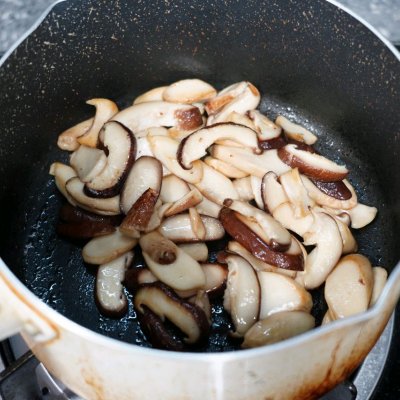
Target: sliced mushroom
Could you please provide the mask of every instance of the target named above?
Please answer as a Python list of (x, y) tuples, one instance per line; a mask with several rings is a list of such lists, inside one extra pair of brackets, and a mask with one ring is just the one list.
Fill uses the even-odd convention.
[[(178, 214), (167, 218), (160, 224), (159, 230), (162, 234), (162, 235), (176, 243), (195, 242), (200, 241), (193, 231), (191, 224), (189, 213), (184, 213), (182, 214)], [(206, 229), (206, 233), (204, 241), (208, 241), (219, 240), (224, 236), (225, 232), (221, 222), (217, 219), (209, 216), (201, 215), (202, 221)]]
[(85, 145), (91, 147), (97, 147), (98, 142), (98, 138), (100, 131), (105, 123), (111, 119), (114, 115), (118, 113), (118, 109), (117, 105), (113, 102), (107, 99), (101, 98), (96, 98), (87, 101), (86, 104), (92, 105), (96, 107), (96, 113), (91, 126), (87, 131), (77, 138), (77, 142), (82, 145)]
[(289, 277), (272, 272), (260, 271), (257, 273), (261, 290), (261, 301), (260, 314), (259, 318), (262, 320), (273, 314), (285, 311), (299, 311), (310, 312), (313, 304), (311, 295), (300, 284)]
[(163, 99), (163, 94), (165, 90), (168, 86), (160, 86), (162, 87), (157, 87), (145, 92), (134, 99), (133, 104), (134, 105), (148, 102), (157, 101), (162, 101)]
[(120, 225), (121, 221), (121, 216), (103, 216), (93, 213), (84, 210), (84, 209), (70, 205), (69, 203), (65, 203), (61, 208), (59, 214), (59, 219), (63, 222), (67, 223), (71, 223), (84, 222), (89, 224), (94, 223), (100, 223), (111, 226), (116, 227)]
[(298, 168), (300, 172), (309, 177), (322, 181), (329, 182), (344, 180), (348, 174), (348, 171), (346, 167), (339, 165), (332, 161), (318, 154), (299, 149), (295, 144), (289, 144), (278, 150), (278, 155), (281, 160), (292, 168)]
[(370, 223), (375, 219), (377, 212), (377, 208), (369, 206), (359, 203), (357, 203), (353, 208), (347, 209), (344, 211), (349, 214), (351, 221), (351, 227), (355, 229), (359, 229), (364, 227)]
[(189, 208), (189, 215), (191, 226), (191, 228), (195, 235), (200, 241), (205, 240), (206, 236), (206, 229), (203, 222), (201, 217), (197, 210), (198, 209), (191, 207), (193, 208)]
[(185, 195), (173, 203), (169, 209), (163, 214), (167, 217), (176, 214), (180, 213), (198, 205), (203, 199), (203, 195), (195, 188), (189, 192)]
[(208, 248), (206, 244), (204, 243), (184, 243), (177, 246), (180, 248), (184, 251), (191, 257), (197, 261), (200, 262), (206, 262), (208, 259)]
[(249, 117), (253, 122), (256, 128), (259, 140), (262, 141), (268, 140), (276, 138), (280, 136), (282, 131), (281, 127), (277, 125), (269, 119), (263, 114), (257, 110), (252, 110), (247, 113)]
[(203, 122), (201, 114), (198, 108), (190, 105), (160, 101), (152, 101), (133, 105), (119, 112), (113, 119), (125, 125), (134, 132), (137, 132), (152, 127), (167, 127), (176, 126), (181, 129), (194, 129), (200, 127)]
[(384, 288), (387, 281), (388, 274), (386, 270), (387, 269), (385, 269), (381, 267), (374, 267), (372, 268), (373, 276), (373, 286), (370, 303), (369, 306), (372, 307), (378, 300)]
[(277, 117), (275, 122), (278, 126), (282, 127), (286, 135), (291, 138), (298, 141), (303, 142), (309, 145), (313, 144), (317, 141), (317, 137), (312, 133), (308, 130), (301, 126), (290, 121), (286, 118), (281, 115)]
[(347, 200), (351, 198), (352, 194), (348, 187), (347, 187), (343, 181), (328, 182), (320, 181), (314, 179), (310, 179), (315, 186), (322, 192), (333, 198), (340, 200)]
[(84, 121), (83, 121), (68, 129), (61, 133), (58, 137), (57, 144), (60, 149), (70, 151), (74, 151), (78, 149), (80, 145), (77, 140), (78, 137), (83, 135), (89, 130), (93, 123), (93, 118), (90, 118)]
[(107, 157), (103, 150), (102, 150), (82, 145), (70, 156), (70, 163), (77, 173), (79, 177), (82, 182), (89, 182), (102, 172), (105, 167), (107, 163)]
[(145, 335), (147, 339), (151, 344), (155, 348), (176, 351), (183, 351), (185, 347), (181, 340), (174, 335), (168, 330), (164, 324), (163, 319), (144, 305), (142, 305), (143, 313), (137, 313), (141, 329)]
[(131, 208), (144, 193), (146, 190), (151, 189), (156, 193), (160, 193), (162, 180), (162, 167), (160, 162), (153, 157), (143, 156), (135, 162), (128, 175), (121, 191), (121, 209), (123, 213), (127, 214)]
[(58, 235), (67, 237), (71, 239), (90, 239), (94, 237), (105, 235), (109, 234), (115, 231), (116, 227), (106, 219), (101, 220), (100, 217), (98, 220), (92, 219), (84, 219), (76, 221), (69, 221), (67, 222), (63, 221), (59, 221), (57, 225), (56, 230)]
[(97, 306), (102, 314), (108, 317), (115, 318), (121, 318), (126, 312), (128, 308), (128, 303), (122, 283), (124, 281), (125, 273), (132, 261), (133, 257), (133, 252), (128, 252), (114, 260), (99, 266), (97, 273), (96, 280), (95, 297)]
[(294, 218), (301, 218), (305, 217), (310, 214), (310, 209), (316, 204), (308, 195), (308, 193), (303, 184), (298, 170), (299, 169), (295, 168), (283, 174), (279, 178), (281, 185), (284, 190), (287, 197), (291, 203), (293, 207), (294, 213)]
[(204, 289), (207, 294), (212, 298), (216, 297), (223, 293), (227, 279), (228, 271), (226, 267), (218, 263), (203, 263), (201, 265), (205, 275), (206, 281)]
[[(225, 104), (222, 108), (218, 109), (217, 113), (209, 116), (207, 123), (209, 125), (225, 121), (232, 112), (236, 112), (244, 115), (247, 111), (255, 109), (258, 105), (260, 101), (260, 94), (257, 88), (247, 81), (243, 87), (244, 89), (239, 93), (230, 101)], [(225, 96), (229, 95), (229, 91), (233, 92), (227, 88), (222, 91), (213, 99), (211, 99), (211, 102), (219, 97)], [(210, 108), (210, 102), (206, 102), (206, 110), (208, 111)]]
[(111, 234), (98, 237), (91, 240), (82, 248), (82, 255), (85, 262), (91, 264), (99, 265), (107, 263), (119, 257), (123, 254), (133, 249), (137, 243), (137, 239), (123, 235), (118, 229)]
[(161, 188), (160, 197), (163, 203), (174, 203), (180, 200), (187, 195), (191, 190), (188, 184), (182, 179), (172, 174), (164, 177), (163, 176)]
[(202, 102), (210, 99), (214, 97), (217, 93), (215, 89), (209, 84), (199, 79), (185, 79), (176, 82), (167, 87), (163, 94), (163, 99), (170, 102), (177, 103), (183, 103), (188, 104), (196, 102)]
[(120, 228), (123, 233), (129, 236), (137, 237), (137, 231), (145, 231), (147, 228), (156, 206), (156, 203), (158, 199), (159, 193), (154, 190), (149, 188), (139, 197), (130, 209), (121, 224)]
[(324, 282), (339, 260), (343, 250), (342, 238), (337, 224), (333, 218), (327, 214), (319, 212), (313, 212), (314, 222), (309, 229), (304, 235), (304, 245), (317, 245), (308, 255), (305, 262), (304, 272), (299, 273), (296, 279), (304, 283), (305, 288), (312, 289), (319, 287)]
[(249, 176), (244, 178), (239, 178), (232, 181), (233, 185), (237, 192), (239, 197), (239, 200), (244, 201), (250, 201), (254, 199), (254, 193), (252, 185), (251, 177)]
[(235, 329), (234, 334), (241, 337), (251, 328), (258, 318), (260, 310), (260, 288), (256, 272), (248, 262), (240, 256), (235, 255), (231, 255), (225, 258), (228, 265), (228, 274), (226, 288), (224, 295), (224, 308), (230, 313)]
[(105, 124), (99, 135), (99, 140), (102, 146), (107, 149), (108, 154), (107, 158), (107, 162), (101, 173), (96, 176), (89, 182), (85, 186), (85, 193), (89, 196), (93, 197), (108, 198), (119, 194), (121, 188), (135, 160), (136, 152), (136, 142), (132, 132), (120, 123), (112, 121)]
[(326, 313), (325, 313), (321, 323), (321, 326), (328, 324), (334, 321), (335, 320), (334, 316), (333, 318), (329, 309), (328, 309)]
[(287, 140), (281, 135), (279, 137), (261, 141), (259, 141), (259, 146), (263, 151), (275, 149), (277, 150), (282, 148), (286, 146), (287, 144)]
[[(251, 118), (246, 114), (242, 114), (235, 111), (234, 111), (227, 115), (226, 119), (227, 120), (223, 122), (231, 122), (236, 124), (243, 125), (255, 131), (256, 131), (256, 127)], [(253, 111), (249, 111), (249, 113), (251, 112)]]
[(215, 114), (217, 112), (239, 95), (245, 91), (247, 86), (248, 86), (248, 82), (240, 82), (231, 85), (227, 87), (218, 93), (218, 95), (206, 102), (205, 107), (208, 114), (209, 115)]
[(193, 167), (189, 170), (183, 169), (177, 160), (177, 154), (179, 143), (169, 137), (157, 136), (153, 136), (148, 138), (152, 150), (155, 157), (173, 174), (187, 182), (196, 184), (202, 179), (203, 171), (201, 160), (193, 162)]
[(104, 215), (116, 215), (120, 214), (120, 195), (108, 198), (94, 198), (87, 196), (84, 192), (84, 188), (85, 184), (77, 177), (75, 177), (68, 180), (65, 186), (66, 190), (69, 195), (79, 207), (97, 214)]
[(254, 176), (250, 176), (250, 181), (254, 197), (254, 199), (258, 207), (262, 210), (264, 209), (264, 205), (262, 197), (262, 187), (261, 189), (262, 183), (262, 179), (258, 177)]
[(314, 217), (310, 214), (300, 218), (296, 218), (294, 208), (288, 201), (276, 207), (272, 214), (274, 218), (286, 228), (294, 232), (300, 236), (303, 237), (305, 233), (309, 230), (314, 221)]
[[(206, 281), (204, 286), (201, 290), (201, 292), (205, 292), (211, 298), (215, 298), (222, 295), (224, 291), (226, 286), (226, 282), (228, 271), (225, 265), (217, 263), (202, 263), (201, 266), (204, 273)], [(181, 298), (189, 298), (196, 295), (199, 291), (198, 289), (184, 290), (174, 290)]]
[(255, 233), (273, 249), (281, 251), (287, 250), (291, 242), (291, 234), (277, 221), (270, 215), (247, 203), (236, 200), (226, 199), (224, 205), (237, 212), (236, 217)]
[(243, 148), (214, 145), (211, 150), (211, 154), (213, 157), (233, 165), (249, 174), (262, 178), (267, 172), (272, 171), (279, 175), (292, 169), (278, 158), (277, 150), (269, 150), (257, 155), (247, 149)]
[(252, 150), (256, 154), (260, 153), (256, 132), (245, 126), (232, 123), (217, 123), (219, 124), (212, 125), (202, 128), (191, 134), (182, 141), (179, 147), (177, 155), (179, 161), (182, 167), (186, 169), (190, 169), (193, 161), (198, 160), (207, 154), (207, 149), (216, 142), (223, 139), (231, 140), (240, 144)]
[(272, 250), (272, 249), (262, 238), (239, 219), (236, 212), (227, 208), (222, 208), (219, 218), (228, 234), (241, 244), (256, 257), (265, 262), (281, 268), (297, 271), (303, 270), (303, 258), (302, 254), (294, 255)]
[(133, 293), (142, 285), (158, 281), (158, 278), (152, 273), (150, 269), (141, 266), (137, 267), (131, 268), (126, 271), (125, 276), (123, 283), (126, 288)]
[(209, 327), (206, 315), (202, 309), (195, 305), (181, 299), (170, 289), (165, 285), (159, 282), (155, 282), (144, 286), (138, 290), (135, 296), (134, 303), (136, 310), (140, 313), (145, 313), (144, 305), (163, 320), (167, 319), (181, 330), (185, 336), (184, 341), (189, 344), (195, 344), (205, 339), (208, 333)]
[(209, 156), (204, 159), (205, 163), (216, 170), (224, 175), (229, 178), (243, 178), (247, 176), (249, 175), (247, 173), (240, 170), (234, 166), (223, 161), (217, 159), (210, 156)]
[(350, 191), (352, 195), (350, 199), (346, 200), (340, 200), (325, 194), (314, 185), (310, 179), (303, 175), (301, 175), (301, 178), (309, 196), (318, 204), (322, 206), (326, 206), (332, 208), (344, 210), (348, 210), (355, 207), (357, 204), (357, 196), (353, 188), (348, 181), (344, 178), (343, 182), (347, 187)]
[(203, 196), (216, 203), (222, 205), (226, 198), (238, 199), (238, 195), (230, 179), (227, 177), (201, 161), (202, 165), (203, 175), (201, 181), (195, 184), (196, 188), (201, 192)]
[(154, 136), (168, 136), (168, 129), (164, 127), (151, 127), (135, 133), (135, 135), (136, 139), (140, 139), (145, 137)]
[(163, 205), (160, 199), (161, 198), (158, 198), (152, 215), (146, 229), (145, 228), (145, 232), (150, 232), (157, 229), (160, 225), (162, 221), (164, 218), (165, 213), (171, 205), (170, 203), (164, 204)]
[(216, 218), (218, 218), (219, 213), (222, 207), (222, 206), (210, 200), (203, 196), (203, 198), (201, 202), (196, 206), (196, 208), (200, 214), (211, 217)]
[(209, 325), (212, 323), (211, 306), (208, 295), (205, 291), (201, 290), (196, 293), (197, 294), (193, 296), (188, 299), (188, 302), (193, 304), (197, 306), (204, 311), (205, 314)]
[(179, 290), (183, 290), (200, 289), (204, 287), (205, 283), (205, 275), (199, 263), (192, 258), (185, 252), (179, 248), (170, 240), (164, 237), (159, 233), (155, 231), (144, 235), (140, 239), (140, 244), (146, 264), (153, 273), (158, 279), (174, 289)]
[(263, 176), (261, 186), (261, 191), (264, 207), (264, 209), (269, 211), (271, 214), (275, 211), (277, 207), (284, 203), (288, 202), (289, 200), (283, 188), (277, 179), (278, 179), (277, 175), (273, 171), (268, 172)]
[(342, 258), (328, 277), (325, 284), (325, 297), (332, 315), (335, 319), (339, 319), (362, 312), (367, 310), (371, 300), (373, 285), (373, 274), (371, 264), (367, 258), (359, 254), (351, 254)]
[(347, 225), (343, 222), (335, 217), (334, 218), (334, 219), (339, 229), (340, 234), (342, 238), (342, 243), (343, 247), (342, 250), (342, 254), (347, 254), (356, 252), (358, 250), (358, 246), (356, 241), (351, 231)]
[[(69, 194), (66, 188), (66, 184), (70, 179), (75, 178), (79, 181), (79, 178), (77, 178), (77, 174), (75, 170), (71, 167), (67, 165), (57, 162), (53, 162), (50, 167), (49, 173), (55, 177), (55, 182), (58, 189), (71, 205), (76, 206), (77, 202), (74, 197)], [(83, 189), (83, 183), (82, 186)]]
[(229, 241), (228, 246), (228, 250), (239, 255), (249, 262), (256, 271), (261, 271), (274, 272), (288, 276), (294, 278), (298, 272), (285, 269), (279, 268), (273, 265), (266, 263), (254, 256), (244, 247), (239, 243), (235, 241)]
[(315, 327), (315, 320), (313, 316), (306, 312), (302, 311), (284, 311), (273, 314), (264, 319), (259, 321), (248, 331), (246, 332), (241, 348), (251, 348), (258, 347), (275, 343), (282, 341), (309, 331)]

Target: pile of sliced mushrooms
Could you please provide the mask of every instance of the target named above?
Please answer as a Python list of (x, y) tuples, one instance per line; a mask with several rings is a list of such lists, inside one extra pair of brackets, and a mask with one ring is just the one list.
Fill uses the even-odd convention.
[[(249, 81), (236, 83), (218, 92), (212, 85), (198, 79), (187, 79), (148, 91), (135, 99), (132, 106), (119, 110), (115, 102), (100, 98), (87, 101), (96, 108), (94, 117), (78, 124), (58, 136), (58, 147), (71, 152), (70, 165), (54, 162), (50, 169), (58, 188), (69, 203), (61, 208), (58, 234), (71, 238), (88, 240), (81, 251), (85, 263), (98, 265), (95, 298), (100, 311), (109, 317), (122, 317), (129, 309), (124, 287), (133, 293), (135, 309), (143, 332), (154, 347), (173, 350), (189, 350), (207, 340), (213, 318), (209, 299), (223, 296), (223, 305), (233, 321), (231, 335), (241, 340), (243, 348), (267, 345), (302, 333), (315, 327), (315, 318), (310, 314), (314, 302), (309, 291), (325, 284), (324, 293), (328, 308), (322, 324), (365, 311), (375, 303), (387, 279), (386, 269), (373, 267), (366, 257), (357, 253), (357, 244), (350, 229), (361, 229), (375, 219), (377, 208), (358, 203), (356, 193), (347, 178), (349, 170), (317, 153), (313, 146), (317, 138), (312, 132), (280, 115), (274, 122), (259, 111), (260, 93)], [(226, 249), (218, 253), (217, 262), (210, 263), (207, 242), (226, 238)], [(145, 266), (132, 266), (135, 248), (139, 244), (145, 262)], [(171, 326), (181, 335), (178, 339), (171, 332)]]

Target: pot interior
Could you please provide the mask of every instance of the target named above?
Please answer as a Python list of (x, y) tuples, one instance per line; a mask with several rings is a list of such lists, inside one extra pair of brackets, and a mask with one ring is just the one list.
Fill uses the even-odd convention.
[[(93, 110), (84, 104), (86, 99), (106, 96), (125, 108), (140, 92), (184, 78), (199, 77), (220, 88), (241, 80), (250, 80), (262, 93), (261, 111), (272, 119), (281, 114), (307, 127), (318, 135), (317, 150), (334, 160), (347, 166), (350, 171), (349, 180), (355, 186), (360, 202), (378, 207), (378, 217), (370, 226), (354, 232), (359, 245), (359, 252), (369, 257), (373, 265), (381, 265), (391, 270), (400, 257), (394, 229), (399, 225), (400, 181), (395, 174), (399, 171), (400, 131), (400, 78), (400, 64), (393, 53), (368, 29), (341, 10), (326, 1), (250, 1), (206, 3), (177, 1), (170, 4), (156, 0), (150, 9), (141, 3), (134, 4), (127, 0), (114, 4), (104, 1), (72, 1), (58, 4), (38, 28), (13, 52), (0, 69), (0, 200), (1, 204), (0, 255), (23, 283), (46, 303), (72, 320), (99, 333), (131, 343), (148, 345), (137, 323), (131, 300), (128, 315), (119, 321), (100, 316), (94, 301), (94, 268), (83, 264), (80, 245), (59, 238), (55, 232), (58, 211), (63, 201), (48, 171), (51, 163), (56, 160), (67, 161), (67, 155), (56, 147), (57, 135), (68, 127), (92, 115)], [(231, 325), (220, 304), (215, 304), (216, 316), (211, 337), (204, 351), (232, 350), (238, 344), (225, 336)], [(326, 307), (320, 291), (316, 291), (314, 313), (319, 321)], [(219, 249), (224, 243), (216, 243), (212, 248)]]

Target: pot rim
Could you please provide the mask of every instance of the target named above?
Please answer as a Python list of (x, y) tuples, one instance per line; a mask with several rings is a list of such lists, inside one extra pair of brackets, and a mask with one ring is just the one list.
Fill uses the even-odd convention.
[[(287, 340), (258, 348), (230, 351), (219, 353), (210, 353), (176, 352), (143, 347), (111, 338), (91, 330), (69, 319), (49, 306), (41, 300), (32, 292), (17, 278), (0, 257), (0, 280), (3, 276), (8, 284), (12, 285), (15, 289), (24, 299), (30, 307), (37, 310), (63, 329), (94, 343), (137, 355), (152, 356), (183, 361), (188, 360), (202, 362), (228, 362), (232, 360), (242, 360), (254, 356), (261, 356), (285, 349), (296, 347), (325, 335), (350, 326), (364, 323), (378, 316), (385, 308), (386, 301), (395, 285), (400, 279), (400, 262), (394, 267), (382, 292), (376, 304), (365, 312), (340, 320), (334, 321), (324, 326), (317, 327), (312, 330)], [(394, 55), (400, 62), (400, 53), (390, 41), (368, 22), (350, 9), (335, 0), (325, 0), (347, 13), (371, 31)], [(8, 49), (0, 59), (0, 68), (21, 43), (31, 35), (57, 5), (68, 0), (57, 0), (47, 8), (31, 27)]]
[(153, 355), (162, 358), (174, 358), (183, 361), (189, 360), (203, 362), (228, 362), (234, 360), (246, 359), (253, 356), (267, 355), (273, 352), (300, 346), (304, 343), (318, 338), (350, 326), (362, 324), (379, 316), (386, 308), (387, 301), (393, 289), (400, 281), (400, 261), (390, 274), (387, 282), (376, 304), (371, 308), (365, 312), (339, 320), (334, 321), (327, 325), (317, 327), (310, 331), (286, 340), (266, 346), (251, 349), (235, 350), (218, 353), (206, 353), (178, 352), (142, 347), (115, 339), (106, 336), (91, 330), (67, 318), (57, 311), (53, 309), (41, 300), (32, 292), (14, 275), (0, 257), (0, 279), (4, 278), (8, 285), (13, 286), (13, 291), (18, 293), (31, 308), (37, 311), (55, 324), (61, 328), (96, 344), (113, 348), (117, 350), (136, 354), (152, 356)]

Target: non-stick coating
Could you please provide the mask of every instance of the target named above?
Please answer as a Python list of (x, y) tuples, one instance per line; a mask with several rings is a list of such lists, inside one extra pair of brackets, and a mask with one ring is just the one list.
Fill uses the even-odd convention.
[[(73, 320), (100, 333), (129, 342), (139, 343), (144, 341), (131, 306), (128, 316), (119, 321), (104, 318), (98, 312), (93, 299), (94, 269), (83, 265), (79, 247), (59, 238), (55, 233), (57, 214), (62, 199), (47, 172), (52, 161), (68, 159), (56, 146), (57, 135), (67, 127), (92, 115), (93, 110), (84, 104), (85, 99), (107, 97), (126, 105), (143, 90), (187, 77), (199, 77), (221, 88), (227, 84), (242, 80), (252, 81), (263, 94), (260, 110), (273, 118), (280, 113), (308, 127), (320, 137), (317, 146), (321, 153), (347, 165), (351, 172), (350, 180), (355, 186), (361, 202), (379, 207), (379, 216), (374, 223), (357, 233), (360, 252), (367, 255), (374, 265), (384, 265), (390, 270), (400, 257), (396, 229), (399, 225), (399, 186), (400, 112), (400, 68), (397, 59), (372, 32), (341, 10), (326, 1), (227, 1), (209, 2), (119, 1), (72, 1), (58, 4), (35, 32), (21, 44), (0, 69), (0, 160), (1, 232), (0, 253), (7, 264), (24, 283), (46, 303)], [(223, 339), (227, 324), (213, 334), (209, 350), (231, 349), (232, 343)]]

